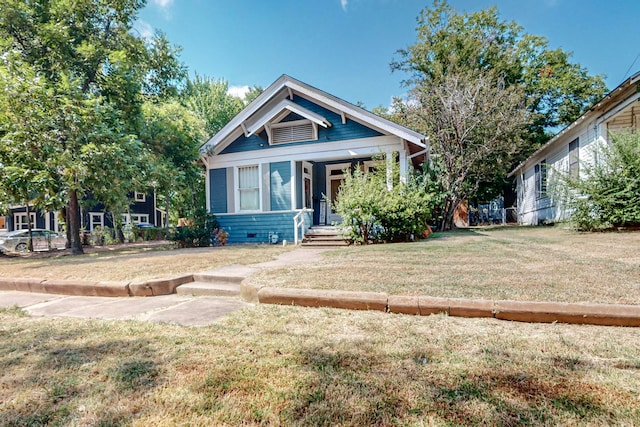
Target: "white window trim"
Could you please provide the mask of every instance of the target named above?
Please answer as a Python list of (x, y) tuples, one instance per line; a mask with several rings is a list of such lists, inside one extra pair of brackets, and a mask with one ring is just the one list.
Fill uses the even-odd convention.
[(134, 201), (137, 202), (146, 202), (146, 194), (141, 192), (134, 192)]
[[(234, 204), (236, 213), (241, 213), (262, 212), (263, 208), (262, 183), (262, 163), (253, 163), (244, 165), (238, 165), (234, 167), (233, 171), (234, 177)], [(256, 166), (258, 167), (258, 206), (259, 206), (257, 210), (240, 210), (240, 199), (239, 176), (239, 168), (254, 167)]]
[[(18, 221), (18, 218), (26, 217), (27, 213), (25, 212), (21, 212), (17, 213), (14, 213), (14, 230), (23, 230), (28, 229), (28, 223), (20, 221)], [(36, 219), (35, 212), (30, 212), (29, 215), (31, 219), (32, 228), (36, 228)], [(21, 226), (19, 229), (17, 226), (19, 222)], [(26, 227), (22, 227), (22, 223), (26, 225)]]
[(138, 224), (141, 223), (148, 223), (149, 221), (149, 215), (147, 214), (131, 213), (129, 214), (130, 218), (137, 217), (137, 220), (135, 220), (131, 219), (132, 223)]
[[(270, 146), (271, 145), (278, 145), (294, 143), (308, 141), (314, 141), (318, 140), (318, 127), (316, 123), (310, 120), (306, 119), (300, 120), (294, 120), (285, 122), (273, 123), (267, 126), (266, 127)], [(298, 139), (287, 141), (279, 142), (275, 142), (273, 138), (273, 129), (276, 129), (307, 125), (309, 124), (312, 126), (312, 137), (309, 139)]]
[[(313, 209), (313, 164), (309, 162), (303, 161), (302, 164), (302, 182), (301, 186), (302, 192), (301, 190), (302, 196), (302, 207), (306, 208), (307, 202), (311, 202), (308, 204), (312, 207), (307, 209)], [(307, 201), (305, 191), (305, 180), (308, 178), (310, 182), (310, 192), (309, 197), (310, 195), (311, 200)], [(304, 172), (306, 168), (309, 172)]]
[[(90, 231), (94, 231), (94, 230), (96, 226), (101, 226), (99, 227), (104, 228), (104, 213), (102, 212), (89, 212), (90, 226)], [(98, 223), (94, 222), (94, 215), (100, 217), (100, 222)]]
[[(122, 214), (123, 226), (132, 224), (147, 223), (149, 222), (149, 214), (135, 213), (125, 213), (127, 214)], [(137, 221), (133, 221), (131, 217), (138, 217)]]

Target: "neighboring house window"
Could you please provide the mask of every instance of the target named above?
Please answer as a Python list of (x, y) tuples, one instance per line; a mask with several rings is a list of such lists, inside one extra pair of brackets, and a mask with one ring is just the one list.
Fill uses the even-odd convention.
[(271, 126), (271, 144), (280, 144), (316, 140), (318, 139), (317, 126), (309, 120), (295, 120), (297, 121), (284, 122), (273, 124)]
[(260, 178), (258, 165), (254, 165), (252, 166), (238, 167), (238, 182), (239, 204), (239, 211), (256, 211), (260, 209), (259, 196), (259, 192)]
[[(17, 230), (28, 229), (27, 213), (15, 213), (14, 216), (14, 230)], [(31, 222), (32, 228), (35, 228), (36, 219), (35, 218), (35, 213), (30, 213)]]
[(99, 227), (103, 228), (104, 226), (104, 213), (98, 212), (91, 212), (89, 213), (90, 219), (90, 231), (94, 231), (95, 228), (99, 226)]
[(580, 169), (579, 161), (579, 139), (577, 138), (569, 143), (569, 173), (572, 178), (579, 178), (579, 167)]
[(147, 214), (132, 214), (134, 213), (130, 214), (131, 223), (137, 224), (144, 223), (148, 223), (149, 221), (149, 215)]
[(146, 197), (145, 193), (135, 192), (135, 201), (138, 202), (144, 202), (146, 201)]
[(123, 226), (131, 224), (149, 223), (149, 215), (147, 214), (138, 214), (132, 213), (130, 214), (122, 214), (122, 220)]
[(542, 160), (541, 162), (535, 165), (535, 174), (536, 194), (538, 198), (547, 197), (547, 167), (546, 160)]

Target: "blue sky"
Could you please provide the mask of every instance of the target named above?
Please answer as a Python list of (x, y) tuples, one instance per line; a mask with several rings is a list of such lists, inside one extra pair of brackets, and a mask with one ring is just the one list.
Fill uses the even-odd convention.
[[(389, 63), (397, 57), (395, 52), (415, 42), (416, 19), (421, 9), (432, 4), (431, 0), (150, 0), (141, 14), (135, 28), (144, 36), (154, 29), (162, 30), (171, 42), (182, 47), (181, 59), (192, 73), (226, 79), (234, 90), (241, 91), (243, 87), (257, 85), (265, 88), (284, 73), (353, 103), (360, 101), (369, 109), (379, 105), (388, 106), (393, 96), (403, 96), (407, 90), (400, 85), (404, 75), (390, 70)], [(640, 0), (448, 0), (459, 11), (474, 11), (497, 5), (502, 19), (517, 21), (527, 33), (548, 37), (551, 47), (573, 52), (573, 60), (586, 67), (591, 74), (605, 74), (608, 88), (612, 89), (640, 68), (640, 24)]]

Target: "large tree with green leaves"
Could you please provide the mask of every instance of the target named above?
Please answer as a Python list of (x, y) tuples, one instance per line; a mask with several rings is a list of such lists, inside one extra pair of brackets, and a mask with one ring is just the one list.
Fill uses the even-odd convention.
[(204, 206), (204, 183), (201, 167), (198, 163), (199, 155), (198, 148), (206, 137), (204, 121), (177, 101), (173, 100), (162, 103), (145, 103), (143, 107), (144, 121), (141, 131), (141, 138), (150, 150), (152, 157), (152, 167), (149, 173), (147, 182), (153, 185), (154, 191), (161, 196), (168, 217), (173, 205), (178, 217), (191, 217), (200, 206)]
[[(159, 33), (150, 42), (130, 32), (138, 12), (146, 3), (142, 0), (39, 0), (26, 2), (21, 0), (5, 0), (0, 10), (0, 48), (3, 85), (14, 85), (26, 68), (34, 73), (33, 80), (44, 87), (48, 93), (46, 108), (46, 125), (35, 134), (34, 142), (41, 151), (48, 153), (47, 163), (55, 172), (57, 190), (67, 207), (67, 227), (72, 253), (82, 253), (78, 212), (80, 201), (93, 189), (109, 200), (121, 199), (123, 195), (138, 188), (132, 188), (131, 168), (118, 168), (114, 161), (118, 160), (136, 169), (145, 169), (148, 157), (144, 145), (136, 142), (142, 116), (142, 105), (145, 100), (158, 100), (177, 93), (176, 85), (184, 76), (184, 70), (177, 60), (177, 50)], [(27, 116), (41, 107), (42, 97), (24, 101), (18, 113)], [(18, 125), (9, 119), (4, 119), (3, 144), (12, 144), (4, 137), (15, 132)], [(6, 165), (17, 160), (8, 158), (1, 161)], [(3, 92), (0, 97), (10, 95)]]
[(223, 127), (250, 102), (261, 93), (262, 89), (254, 85), (243, 99), (230, 95), (228, 81), (221, 79), (217, 79), (205, 76), (196, 75), (192, 78), (188, 78), (181, 98), (183, 105), (207, 123), (206, 124), (205, 131), (209, 137), (215, 134)]
[[(443, 0), (435, 0), (432, 6), (424, 9), (418, 17), (417, 42), (399, 52), (399, 57), (391, 64), (392, 69), (406, 72), (409, 76), (405, 83), (410, 89), (410, 102), (396, 103), (395, 118), (430, 135), (433, 155), (441, 160), (448, 158), (458, 160), (449, 162), (451, 169), (444, 165), (449, 183), (443, 182), (443, 187), (449, 191), (448, 200), (459, 201), (477, 196), (484, 189), (485, 197), (490, 197), (500, 191), (510, 167), (527, 157), (547, 139), (549, 130), (571, 123), (588, 107), (603, 96), (606, 89), (601, 76), (590, 76), (585, 68), (571, 62), (571, 54), (561, 49), (551, 49), (546, 38), (525, 33), (518, 23), (502, 20), (496, 7), (469, 13), (459, 13)], [(436, 114), (451, 116), (453, 106), (458, 109), (458, 124), (472, 125), (473, 131), (462, 132), (450, 121), (426, 116)], [(466, 113), (475, 111), (479, 108), (492, 115), (477, 123)], [(484, 109), (478, 102), (482, 97), (484, 102), (501, 102)], [(521, 94), (523, 102), (514, 98), (516, 93)], [(461, 168), (460, 163), (467, 163), (472, 168)], [(506, 113), (522, 121), (510, 120)], [(482, 162), (475, 159), (483, 151)], [(480, 98), (463, 94), (478, 93)], [(455, 137), (448, 142), (442, 136)], [(507, 129), (505, 122), (514, 125)], [(451, 212), (454, 205), (444, 210)]]
[(525, 91), (528, 111), (532, 114), (531, 133), (533, 148), (548, 136), (545, 131), (572, 123), (586, 109), (602, 97), (607, 90), (601, 75), (591, 76), (585, 68), (571, 61), (572, 54), (561, 49), (552, 49), (545, 37), (525, 33), (520, 25), (513, 21), (502, 20), (496, 7), (473, 12), (459, 13), (444, 0), (435, 0), (432, 6), (422, 10), (418, 18), (416, 43), (399, 51), (399, 58), (392, 63), (392, 69), (408, 72), (410, 77), (404, 82), (410, 87), (436, 84), (451, 71), (490, 71), (500, 77), (505, 85), (522, 85)]

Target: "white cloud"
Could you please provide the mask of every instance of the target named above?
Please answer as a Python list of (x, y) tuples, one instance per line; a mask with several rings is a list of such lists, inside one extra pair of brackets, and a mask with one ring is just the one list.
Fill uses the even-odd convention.
[(162, 9), (167, 9), (173, 4), (174, 0), (153, 0), (153, 2), (154, 4)]
[(340, 0), (341, 4), (341, 6), (344, 12), (348, 11), (347, 10), (348, 2), (348, 0)]
[(250, 91), (250, 87), (247, 85), (243, 85), (245, 86), (231, 86), (229, 87), (227, 92), (229, 95), (243, 99), (248, 92)]
[(171, 19), (170, 9), (174, 2), (174, 0), (152, 0), (152, 3), (161, 10), (164, 15), (165, 19)]
[(137, 21), (134, 25), (134, 29), (137, 30), (140, 36), (148, 40), (152, 39), (154, 34), (154, 30), (152, 26), (148, 23), (142, 20), (137, 20)]

